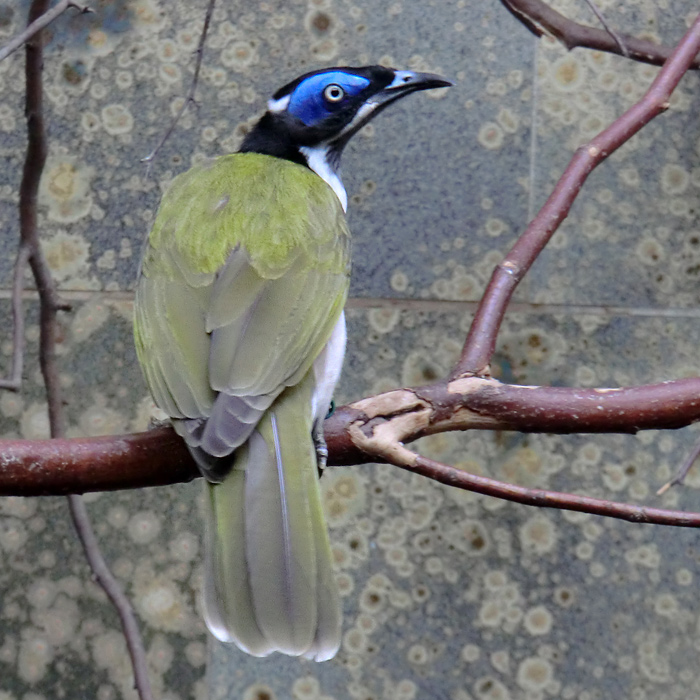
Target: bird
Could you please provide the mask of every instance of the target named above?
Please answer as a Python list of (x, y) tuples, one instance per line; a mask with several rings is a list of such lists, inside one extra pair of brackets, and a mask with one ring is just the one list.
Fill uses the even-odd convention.
[(341, 607), (318, 479), (327, 455), (322, 429), (341, 370), (346, 342), (344, 308), (350, 280), (350, 235), (345, 216), (348, 200), (340, 172), (341, 153), (353, 135), (390, 104), (414, 92), (453, 84), (439, 75), (377, 66), (332, 67), (303, 74), (274, 93), (264, 114), (245, 136), (238, 151), (208, 160), (175, 177), (163, 196), (142, 254), (135, 295), (134, 336), (138, 359), (154, 403), (168, 415), (176, 432), (183, 438), (206, 483), (203, 606), (205, 621), (213, 636), (259, 658), (275, 652), (321, 661), (334, 657), (341, 644)]

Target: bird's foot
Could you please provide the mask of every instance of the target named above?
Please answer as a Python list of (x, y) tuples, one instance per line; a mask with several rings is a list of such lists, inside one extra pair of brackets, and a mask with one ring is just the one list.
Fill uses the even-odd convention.
[(317, 465), (319, 472), (319, 477), (326, 466), (328, 455), (328, 450), (321, 427), (321, 430), (314, 430), (313, 437), (317, 461)]

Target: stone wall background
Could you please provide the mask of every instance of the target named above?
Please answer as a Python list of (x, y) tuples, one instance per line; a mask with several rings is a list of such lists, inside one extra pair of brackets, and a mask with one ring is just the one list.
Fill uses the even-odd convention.
[[(274, 90), (303, 71), (325, 65), (381, 63), (448, 74), (457, 84), (448, 91), (411, 97), (377, 119), (350, 146), (343, 162), (355, 243), (348, 355), (338, 402), (405, 384), (423, 383), (447, 371), (460, 349), (473, 307), (495, 264), (545, 198), (574, 150), (640, 97), (658, 69), (600, 53), (565, 50), (552, 40), (537, 41), (496, 1), (401, 0), (219, 1), (206, 48), (197, 110), (189, 110), (147, 175), (140, 161), (154, 146), (188, 89), (205, 1), (93, 0), (91, 16), (65, 15), (52, 26), (44, 73), (51, 148), (41, 194), (41, 235), (60, 288), (76, 309), (62, 318), (61, 363), (73, 436), (145, 429), (150, 408), (131, 341), (131, 293), (142, 241), (168, 180), (201, 158), (233, 150)], [(385, 466), (334, 469), (324, 480), (324, 492), (346, 610), (344, 646), (335, 660), (321, 665), (290, 659), (254, 660), (208, 640), (198, 610), (201, 567), (199, 484), (87, 496), (104, 551), (140, 615), (156, 696), (165, 700), (204, 698), (496, 700), (506, 698), (695, 698), (699, 617), (695, 593), (700, 566), (695, 532), (626, 524), (579, 514), (539, 511), (449, 489)], [(496, 370), (508, 382), (615, 387), (699, 374), (698, 277), (700, 273), (698, 77), (683, 79), (670, 109), (593, 173), (571, 214), (519, 291), (520, 307), (509, 314), (499, 340)], [(130, 670), (116, 615), (92, 582), (62, 499), (0, 499), (0, 699), (133, 698)], [(508, 433), (433, 436), (420, 449), (438, 459), (514, 482), (672, 508), (700, 509), (700, 470), (661, 499), (653, 494), (683, 459), (698, 434), (693, 430), (625, 436), (532, 436)], [(17, 196), (24, 151), (22, 51), (0, 64), (0, 225), (4, 252), (0, 257), (0, 366), (9, 365), (9, 290), (17, 233)], [(28, 304), (26, 383), (21, 395), (0, 394), (0, 435), (41, 439), (49, 433), (36, 355), (37, 320), (34, 302)], [(617, 29), (673, 44), (698, 9), (689, 0), (597, 2)], [(0, 45), (21, 29), (29, 2), (0, 1)], [(585, 3), (561, 0), (551, 4), (574, 19), (595, 22)]]

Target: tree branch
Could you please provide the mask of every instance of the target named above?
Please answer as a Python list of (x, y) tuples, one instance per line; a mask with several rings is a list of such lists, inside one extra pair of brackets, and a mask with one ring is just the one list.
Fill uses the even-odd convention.
[[(444, 431), (488, 428), (552, 433), (621, 432), (631, 433), (648, 428), (678, 428), (700, 419), (700, 378), (625, 389), (571, 389), (504, 385), (494, 380), (473, 377), (415, 389), (403, 389), (368, 398), (338, 409), (324, 424), (330, 466), (383, 461), (451, 486), (532, 506), (581, 511), (635, 522), (688, 527), (700, 527), (700, 514), (665, 510), (512, 485), (471, 474), (417, 455), (402, 445), (423, 436)], [(144, 433), (114, 437), (37, 441), (2, 441), (0, 449), (3, 458), (0, 473), (0, 495), (58, 495), (67, 493), (165, 485), (194, 479), (200, 475), (183, 441), (167, 426)]]
[(200, 475), (183, 442), (170, 427), (137, 434), (91, 438), (56, 439), (39, 441), (21, 440), (0, 440), (0, 496), (44, 496), (160, 486), (189, 481)]
[(158, 153), (172, 134), (175, 128), (188, 106), (195, 103), (194, 97), (199, 78), (200, 71), (203, 58), (203, 51), (207, 35), (216, 0), (208, 0), (208, 4), (202, 30), (196, 51), (196, 58), (194, 74), (186, 97), (170, 125), (163, 135), (158, 143), (151, 153), (140, 161), (147, 164), (147, 173)]
[(634, 105), (591, 141), (578, 149), (545, 204), (493, 273), (471, 325), (460, 360), (453, 371), (453, 377), (471, 374), (488, 374), (488, 367), (495, 348), (496, 338), (512, 295), (518, 285), (565, 218), (589, 174), (599, 164), (659, 114), (668, 109), (671, 94), (691, 65), (700, 48), (700, 16), (695, 21), (674, 50), (641, 100)]
[[(360, 464), (385, 460), (382, 450), (366, 450), (366, 439), (380, 427), (404, 444), (434, 433), (475, 429), (507, 430), (561, 434), (576, 433), (633, 433), (645, 429), (671, 429), (684, 427), (700, 420), (700, 377), (644, 386), (618, 389), (593, 389), (508, 385), (489, 378), (467, 377), (412, 389), (400, 389), (361, 400), (337, 409), (324, 425), (330, 466)], [(0, 496), (38, 496), (159, 486), (190, 481), (200, 475), (183, 442), (170, 427), (161, 427), (147, 432), (129, 435), (37, 441), (21, 440), (0, 440)]]
[(394, 462), (395, 465), (447, 485), (530, 506), (583, 512), (643, 524), (651, 524), (695, 528), (700, 527), (700, 513), (676, 511), (621, 503), (572, 494), (522, 487), (471, 474), (415, 454), (414, 464), (401, 464)]
[[(65, 434), (66, 420), (56, 358), (56, 317), (58, 310), (65, 308), (58, 298), (49, 267), (40, 244), (37, 225), (37, 201), (39, 185), (47, 154), (47, 142), (43, 116), (43, 40), (41, 27), (25, 42), (26, 52), (25, 74), (26, 92), (26, 112), (28, 135), (27, 151), (20, 188), (19, 212), (20, 216), (20, 252), (26, 246), (30, 266), (32, 270), (40, 299), (40, 364), (46, 390), (51, 437), (60, 438)], [(141, 700), (152, 700), (145, 653), (134, 614), (129, 602), (111, 573), (101, 553), (83, 499), (77, 495), (69, 495), (68, 499), (71, 517), (94, 576), (109, 598), (119, 614), (134, 672), (135, 684)], [(49, 0), (33, 0), (30, 7), (28, 27), (35, 26), (36, 22), (47, 15)]]
[(627, 58), (630, 58), (630, 54), (625, 45), (623, 40), (619, 35), (606, 20), (604, 16), (593, 0), (586, 0), (586, 2), (606, 31), (614, 40), (619, 50), (620, 54)]
[(87, 6), (79, 3), (74, 0), (60, 0), (53, 8), (49, 9), (28, 25), (25, 30), (11, 40), (5, 46), (0, 49), (0, 61), (2, 61), (23, 45), (57, 18), (70, 7), (77, 9), (81, 13), (89, 13), (94, 11)]
[[(428, 435), (455, 430), (484, 429), (558, 434), (581, 433), (633, 433), (647, 429), (676, 429), (700, 421), (700, 377), (636, 387), (613, 389), (602, 388), (594, 389), (554, 387), (537, 387), (503, 384), (493, 379), (476, 377), (465, 377), (413, 389), (400, 389), (358, 401), (338, 409), (324, 424), (330, 465), (345, 465), (376, 461), (378, 456), (386, 458), (382, 440), (407, 443)], [(367, 450), (368, 436), (373, 436), (375, 448)]]
[[(619, 55), (625, 55), (617, 41), (622, 41), (628, 57), (636, 61), (661, 66), (671, 55), (671, 48), (621, 33), (614, 37), (608, 31), (575, 22), (565, 17), (541, 0), (500, 0), (508, 11), (530, 31), (538, 37), (549, 35), (555, 37), (569, 50), (577, 47), (593, 49)], [(700, 68), (700, 61), (694, 59), (690, 65), (691, 70)]]
[(674, 476), (657, 490), (657, 495), (663, 495), (667, 490), (676, 485), (682, 484), (688, 473), (700, 455), (700, 440), (698, 440), (690, 453), (679, 468)]

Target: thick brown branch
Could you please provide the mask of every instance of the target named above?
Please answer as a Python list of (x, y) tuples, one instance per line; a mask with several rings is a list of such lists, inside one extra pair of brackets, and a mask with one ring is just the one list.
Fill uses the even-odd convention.
[[(490, 429), (556, 433), (634, 433), (641, 429), (680, 428), (700, 420), (700, 377), (652, 385), (621, 389), (594, 389), (531, 387), (503, 384), (494, 380), (472, 377), (418, 388), (392, 391), (339, 408), (324, 424), (329, 453), (328, 465), (345, 465), (384, 461), (381, 444), (362, 447), (356, 436), (375, 436), (380, 425), (379, 438), (408, 443), (426, 435), (453, 430)], [(162, 427), (145, 433), (117, 436), (38, 441), (0, 440), (0, 496), (58, 495), (157, 486), (190, 481), (199, 475), (184, 444), (170, 427)]]
[(378, 460), (378, 455), (388, 461), (392, 460), (387, 448), (397, 442), (406, 443), (427, 435), (454, 430), (490, 429), (561, 434), (574, 433), (635, 433), (640, 430), (681, 428), (700, 420), (700, 377), (651, 385), (619, 389), (593, 389), (550, 387), (532, 387), (504, 384), (492, 379), (466, 377), (445, 383), (440, 383), (414, 389), (402, 389), (359, 401), (337, 410), (325, 423), (330, 465), (355, 464)]
[(461, 359), (453, 371), (453, 376), (486, 373), (495, 348), (496, 338), (508, 304), (515, 289), (567, 215), (585, 181), (594, 168), (641, 129), (653, 118), (668, 108), (670, 96), (700, 49), (700, 15), (673, 52), (642, 99), (591, 141), (578, 149), (545, 204), (494, 272), (480, 303), (465, 343)]
[[(623, 34), (614, 36), (605, 30), (577, 23), (563, 16), (541, 0), (501, 0), (502, 4), (530, 31), (537, 36), (550, 35), (556, 38), (570, 50), (577, 47), (593, 49), (624, 56), (622, 48), (626, 49), (628, 57), (634, 60), (655, 65), (662, 65), (672, 53), (671, 47), (661, 46), (650, 41)], [(700, 69), (700, 62), (696, 58), (689, 66), (693, 69)]]
[(60, 439), (39, 441), (19, 440), (0, 441), (0, 495), (37, 496), (79, 494), (87, 492), (158, 486), (190, 481), (199, 474), (183, 442), (171, 428), (160, 428), (146, 433), (83, 439)]

